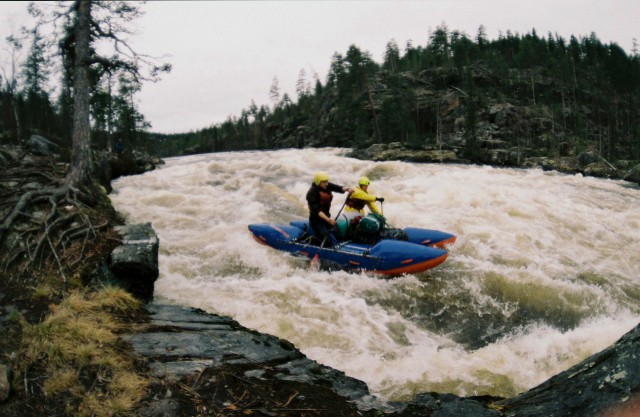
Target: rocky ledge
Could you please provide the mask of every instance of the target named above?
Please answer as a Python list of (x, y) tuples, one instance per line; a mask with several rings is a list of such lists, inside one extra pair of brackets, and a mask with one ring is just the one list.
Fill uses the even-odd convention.
[[(123, 337), (144, 360), (152, 376), (164, 387), (177, 383), (191, 387), (190, 403), (199, 405), (200, 410), (215, 410), (240, 411), (242, 401), (234, 402), (227, 397), (211, 395), (219, 389), (219, 374), (232, 374), (234, 380), (241, 380), (247, 401), (262, 387), (288, 387), (287, 401), (271, 402), (264, 398), (252, 400), (252, 408), (242, 408), (242, 412), (258, 411), (260, 415), (304, 415), (300, 410), (314, 410), (306, 415), (366, 415), (465, 417), (526, 417), (541, 416), (566, 417), (620, 415), (619, 410), (632, 406), (640, 389), (640, 325), (612, 346), (527, 392), (510, 399), (483, 397), (459, 397), (453, 394), (423, 393), (406, 403), (384, 403), (370, 393), (365, 383), (308, 358), (287, 341), (245, 328), (232, 319), (181, 306), (151, 303), (148, 307), (149, 322)], [(174, 416), (191, 415), (179, 397), (174, 397), (167, 388), (164, 394), (147, 403), (142, 411), (144, 416)], [(227, 383), (225, 387), (228, 394), (231, 385)], [(326, 403), (322, 410), (317, 404)], [(243, 394), (238, 391), (236, 401)]]
[[(258, 405), (264, 415), (276, 415), (280, 411), (305, 408), (318, 410), (313, 392), (320, 393), (355, 413), (357, 409), (371, 409), (375, 406), (382, 407), (368, 391), (366, 384), (343, 373), (310, 360), (290, 343), (276, 337), (247, 329), (230, 318), (205, 313), (201, 310), (179, 306), (154, 303), (148, 306), (150, 322), (134, 332), (121, 338), (131, 344), (136, 352), (144, 358), (150, 373), (162, 386), (170, 386), (180, 381), (194, 389), (200, 389), (206, 392), (208, 388), (216, 389), (217, 378), (210, 377), (222, 373), (233, 374), (236, 379), (242, 380), (250, 386), (264, 384), (275, 386), (288, 384), (296, 395), (289, 398), (289, 404), (270, 404), (264, 400)], [(166, 395), (149, 402), (142, 411), (143, 415), (151, 416), (188, 415), (185, 408), (177, 405), (181, 401)], [(200, 405), (210, 410), (230, 408), (222, 399), (224, 395), (203, 400), (207, 394), (200, 393)]]

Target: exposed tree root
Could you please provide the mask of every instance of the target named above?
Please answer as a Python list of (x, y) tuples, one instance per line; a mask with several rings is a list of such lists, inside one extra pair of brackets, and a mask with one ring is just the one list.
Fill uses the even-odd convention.
[(0, 170), (0, 271), (14, 279), (16, 275), (25, 276), (31, 272), (53, 269), (57, 271), (64, 283), (67, 279), (68, 269), (79, 266), (87, 255), (87, 247), (104, 238), (100, 236), (100, 230), (105, 228), (117, 217), (111, 209), (104, 210), (103, 197), (96, 187), (81, 190), (71, 186), (64, 181), (65, 170), (58, 165), (43, 159), (36, 165), (32, 162), (28, 164), (13, 161), (10, 167)]

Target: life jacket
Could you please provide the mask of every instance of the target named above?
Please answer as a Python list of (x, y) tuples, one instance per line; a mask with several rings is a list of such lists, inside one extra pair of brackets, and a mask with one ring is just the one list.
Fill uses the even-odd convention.
[(363, 210), (367, 202), (364, 200), (359, 199), (349, 198), (346, 203), (347, 206), (357, 210), (359, 211)]
[(329, 215), (331, 205), (333, 196), (331, 192), (319, 189), (320, 203), (320, 210), (326, 214), (327, 215)]

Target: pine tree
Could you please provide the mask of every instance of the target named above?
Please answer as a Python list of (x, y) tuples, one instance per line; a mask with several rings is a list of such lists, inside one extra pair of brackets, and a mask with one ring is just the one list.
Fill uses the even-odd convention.
[(5, 81), (4, 92), (8, 98), (9, 110), (9, 119), (14, 128), (14, 135), (15, 139), (18, 143), (22, 143), (23, 139), (23, 132), (22, 121), (19, 112), (19, 104), (20, 98), (18, 93), (19, 81), (21, 75), (18, 69), (19, 65), (19, 55), (23, 46), (22, 39), (14, 35), (11, 35), (6, 38), (10, 51), (10, 67), (7, 69), (3, 67), (2, 70)]
[[(52, 18), (54, 22), (64, 21), (63, 33), (57, 33), (60, 43), (63, 60), (66, 64), (67, 77), (72, 83), (73, 110), (72, 117), (72, 146), (70, 170), (67, 179), (68, 184), (74, 187), (89, 186), (92, 182), (92, 149), (90, 115), (90, 96), (98, 80), (106, 74), (128, 73), (136, 80), (157, 81), (160, 73), (170, 71), (171, 67), (167, 64), (160, 64), (137, 53), (131, 48), (126, 38), (130, 32), (125, 25), (140, 15), (140, 9), (136, 4), (128, 2), (103, 2), (95, 0), (77, 0), (68, 8), (53, 13), (53, 17), (47, 16), (35, 6), (30, 9), (33, 15), (41, 19), (41, 25)], [(104, 56), (97, 53), (94, 45), (101, 40), (112, 46), (111, 55)], [(143, 74), (142, 65), (148, 70), (148, 75)]]
[(391, 74), (395, 74), (398, 70), (400, 58), (400, 52), (396, 41), (392, 39), (391, 41), (387, 43), (383, 63), (383, 68), (390, 72)]
[(279, 83), (277, 77), (274, 77), (269, 91), (269, 96), (273, 104), (273, 107), (276, 108), (280, 103), (280, 90)]
[(46, 90), (46, 85), (49, 80), (51, 64), (51, 60), (47, 54), (48, 46), (36, 26), (30, 33), (32, 39), (30, 51), (23, 66), (24, 86), (26, 100), (25, 107), (25, 118), (29, 126), (30, 130), (38, 132), (42, 134), (49, 135), (53, 130), (53, 120), (55, 116), (48, 94)]
[(309, 93), (310, 88), (306, 79), (306, 71), (302, 67), (299, 72), (298, 78), (296, 84), (296, 91), (298, 98), (299, 99), (300, 99), (306, 95), (310, 94)]

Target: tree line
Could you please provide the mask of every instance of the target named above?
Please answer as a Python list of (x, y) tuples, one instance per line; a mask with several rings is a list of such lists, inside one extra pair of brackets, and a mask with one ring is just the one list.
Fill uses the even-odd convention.
[[(125, 24), (140, 16), (141, 11), (138, 5), (128, 2), (74, 1), (45, 6), (34, 3), (28, 9), (36, 22), (32, 28), (23, 28), (5, 39), (8, 61), (0, 74), (0, 144), (22, 144), (34, 134), (43, 136), (54, 141), (66, 151), (63, 155), (70, 159), (74, 130), (74, 117), (83, 112), (74, 101), (80, 96), (78, 88), (86, 88), (88, 102), (86, 112), (90, 125), (84, 138), (93, 148), (111, 151), (117, 138), (132, 148), (143, 146), (150, 125), (139, 111), (134, 98), (145, 81), (157, 81), (160, 73), (170, 71), (169, 64), (156, 64), (131, 49), (125, 37), (131, 33)], [(98, 42), (109, 42), (113, 46), (101, 56), (96, 50)], [(77, 35), (83, 24), (87, 25), (84, 37)], [(78, 51), (79, 40), (86, 42), (83, 52)], [(79, 53), (85, 54), (82, 60), (76, 58)], [(80, 14), (84, 9), (86, 5), (85, 17)], [(82, 81), (82, 85), (73, 84)]]
[[(403, 51), (393, 39), (387, 44), (382, 63), (375, 62), (369, 53), (352, 44), (345, 53), (334, 53), (326, 80), (307, 80), (303, 69), (297, 83), (295, 103), (287, 94), (281, 95), (276, 78), (270, 90), (273, 106), (251, 104), (247, 109), (221, 123), (193, 132), (172, 135), (152, 134), (152, 149), (164, 156), (188, 153), (237, 150), (335, 146), (358, 148), (377, 143), (403, 142), (414, 146), (460, 146), (466, 157), (473, 160), (487, 136), (547, 155), (564, 155), (590, 149), (607, 158), (640, 159), (640, 58), (636, 46), (629, 55), (616, 43), (604, 44), (593, 32), (590, 36), (564, 38), (558, 35), (539, 36), (534, 30), (525, 34), (507, 32), (489, 40), (482, 25), (474, 37), (441, 25), (429, 37), (425, 46), (405, 45)], [(514, 106), (517, 116), (507, 128), (488, 135), (486, 129), (492, 121), (492, 112), (501, 105)]]
[[(123, 139), (128, 147), (142, 147), (162, 157), (191, 153), (328, 146), (363, 148), (375, 143), (401, 142), (416, 146), (461, 147), (465, 156), (472, 161), (487, 138), (550, 155), (565, 155), (587, 149), (594, 150), (606, 158), (640, 159), (640, 58), (636, 46), (629, 54), (615, 43), (604, 44), (593, 32), (590, 36), (564, 38), (556, 34), (538, 35), (534, 30), (525, 34), (507, 32), (489, 40), (482, 25), (473, 37), (459, 31), (451, 31), (443, 24), (431, 33), (424, 45), (414, 46), (410, 41), (401, 49), (393, 39), (388, 43), (381, 63), (376, 62), (369, 53), (352, 44), (345, 53), (333, 54), (326, 80), (308, 77), (304, 70), (300, 71), (295, 98), (282, 94), (276, 78), (270, 88), (271, 105), (254, 103), (223, 122), (199, 130), (178, 134), (150, 133), (148, 123), (136, 107), (134, 99), (144, 80), (125, 71), (111, 71), (102, 66), (89, 67), (92, 147), (110, 149), (115, 138)], [(29, 33), (28, 44), (14, 36), (8, 42), (16, 51), (29, 45), (29, 53), (19, 68), (13, 67), (0, 80), (0, 140), (19, 144), (35, 132), (54, 139), (64, 145), (71, 142), (73, 79), (69, 62), (73, 53), (63, 53), (65, 38), (58, 40), (63, 70), (55, 103), (45, 87), (50, 84), (50, 46), (35, 27)], [(507, 127), (490, 133), (495, 111), (501, 105), (514, 106), (516, 115)]]

